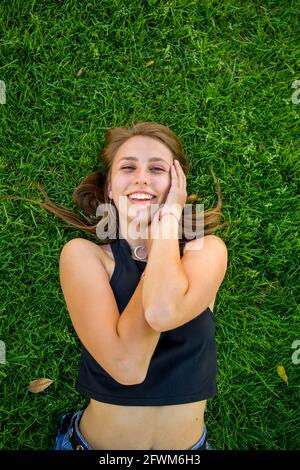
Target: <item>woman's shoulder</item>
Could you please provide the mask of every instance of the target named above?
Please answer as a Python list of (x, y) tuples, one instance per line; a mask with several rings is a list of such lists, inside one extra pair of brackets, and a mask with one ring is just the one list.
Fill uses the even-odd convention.
[(93, 252), (97, 257), (101, 257), (101, 260), (103, 260), (103, 257), (107, 256), (111, 257), (112, 255), (110, 244), (101, 244), (101, 245), (81, 237), (77, 237), (73, 239), (72, 239), (65, 243), (66, 244), (62, 247), (64, 248), (68, 246), (73, 246), (76, 251), (76, 246), (79, 250), (79, 248), (83, 248), (89, 251), (89, 252)]
[(211, 234), (210, 235), (206, 235), (189, 241), (185, 243), (184, 247), (184, 251), (187, 250), (191, 250), (203, 247), (204, 242), (208, 241), (209, 240), (214, 240), (216, 244), (217, 243), (221, 243), (226, 250), (227, 250), (226, 244), (224, 242), (221, 238), (215, 235)]
[(97, 259), (101, 262), (105, 269), (110, 280), (115, 266), (114, 257), (109, 243), (100, 245), (96, 243), (83, 238), (78, 237), (68, 241), (63, 248), (70, 246), (75, 253), (77, 249), (82, 249), (86, 250), (90, 253), (93, 253)]

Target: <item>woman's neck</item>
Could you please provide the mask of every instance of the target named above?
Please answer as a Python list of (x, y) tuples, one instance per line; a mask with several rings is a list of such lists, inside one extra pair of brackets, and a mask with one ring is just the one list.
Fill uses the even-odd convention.
[(148, 256), (147, 248), (146, 239), (140, 238), (136, 238), (134, 239), (130, 237), (128, 233), (126, 233), (122, 232), (122, 228), (120, 228), (119, 231), (119, 238), (127, 239), (126, 240), (131, 249), (132, 256), (137, 259), (145, 261), (147, 260)]

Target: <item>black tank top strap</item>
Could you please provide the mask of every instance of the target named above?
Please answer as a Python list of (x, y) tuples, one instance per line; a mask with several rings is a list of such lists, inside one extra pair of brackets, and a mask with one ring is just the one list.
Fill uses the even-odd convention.
[(184, 248), (186, 243), (186, 241), (184, 241), (180, 240), (179, 243), (180, 253), (180, 257), (182, 257), (184, 253), (182, 252), (184, 252)]

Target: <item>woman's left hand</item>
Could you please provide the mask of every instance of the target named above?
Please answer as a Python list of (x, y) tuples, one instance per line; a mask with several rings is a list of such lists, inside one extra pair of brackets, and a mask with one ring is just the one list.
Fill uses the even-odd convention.
[(171, 184), (168, 195), (164, 204), (156, 210), (149, 225), (149, 232), (148, 230), (149, 237), (146, 243), (148, 253), (149, 255), (153, 240), (161, 237), (161, 218), (163, 214), (171, 212), (177, 216), (178, 220), (180, 220), (187, 196), (186, 187), (186, 178), (178, 160), (174, 160), (174, 163), (171, 167)]
[(178, 160), (175, 159), (171, 168), (171, 184), (168, 195), (165, 202), (160, 210), (161, 216), (165, 213), (172, 212), (180, 219), (187, 198), (186, 183), (186, 177), (184, 173)]

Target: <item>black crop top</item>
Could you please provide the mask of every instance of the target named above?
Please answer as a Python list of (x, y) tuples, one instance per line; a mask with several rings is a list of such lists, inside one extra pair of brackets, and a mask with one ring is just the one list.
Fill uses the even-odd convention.
[[(139, 406), (173, 405), (198, 401), (210, 398), (216, 394), (216, 358), (215, 325), (214, 317), (210, 309), (206, 308), (202, 313), (187, 323), (177, 328), (162, 333), (150, 362), (146, 378), (142, 383), (133, 385), (123, 385), (116, 381), (98, 364), (81, 343), (82, 350), (79, 374), (76, 386), (77, 391), (85, 396), (102, 402), (120, 405)], [(115, 261), (115, 268), (110, 282), (120, 313), (124, 310), (135, 290), (142, 274), (146, 266), (146, 262), (134, 260), (131, 256), (131, 249), (126, 239), (118, 238), (111, 243), (111, 247)], [(183, 246), (180, 244), (180, 256), (183, 256)]]

